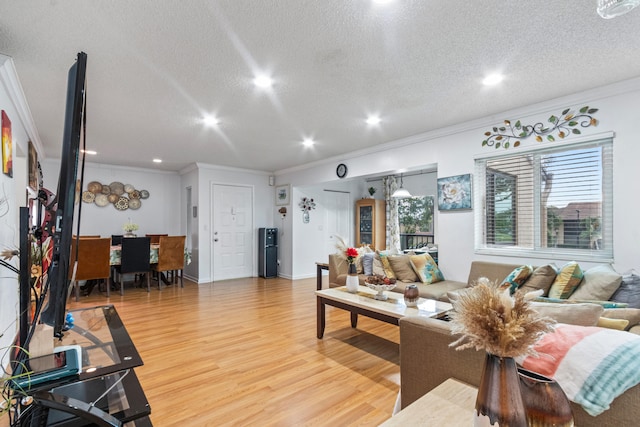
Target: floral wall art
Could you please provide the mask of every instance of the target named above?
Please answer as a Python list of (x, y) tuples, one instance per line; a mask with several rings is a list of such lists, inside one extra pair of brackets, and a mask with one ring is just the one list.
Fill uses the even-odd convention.
[(441, 210), (449, 210), (472, 209), (472, 187), (471, 174), (454, 176), (442, 178), (438, 178), (437, 182), (438, 198), (438, 208)]

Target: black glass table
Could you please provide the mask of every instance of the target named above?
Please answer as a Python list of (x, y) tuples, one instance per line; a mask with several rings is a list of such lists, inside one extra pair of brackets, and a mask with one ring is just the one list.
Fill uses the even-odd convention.
[(46, 426), (122, 425), (129, 426), (150, 426), (150, 406), (133, 369), (144, 364), (113, 305), (105, 305), (96, 307), (73, 310), (74, 326), (66, 332), (58, 345), (80, 345), (82, 355), (82, 366), (79, 375), (71, 381), (61, 382), (35, 393), (34, 398), (39, 405), (47, 408)]

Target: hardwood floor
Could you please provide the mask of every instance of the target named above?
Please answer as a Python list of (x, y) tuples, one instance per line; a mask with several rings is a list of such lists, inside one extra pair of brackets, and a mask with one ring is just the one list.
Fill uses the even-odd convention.
[(316, 319), (315, 278), (302, 280), (247, 278), (198, 285), (185, 280), (185, 288), (174, 285), (147, 293), (146, 289), (126, 287), (124, 298), (113, 291), (110, 300), (95, 290), (91, 296), (69, 303), (69, 308), (100, 305), (108, 302), (115, 305), (146, 365), (135, 369), (152, 408), (151, 419), (155, 426), (219, 426), (223, 425), (324, 426), (353, 425), (376, 426), (391, 416), (399, 386), (399, 330), (396, 326), (361, 317), (357, 329), (351, 329), (348, 312), (327, 306), (327, 326), (323, 340), (316, 339)]

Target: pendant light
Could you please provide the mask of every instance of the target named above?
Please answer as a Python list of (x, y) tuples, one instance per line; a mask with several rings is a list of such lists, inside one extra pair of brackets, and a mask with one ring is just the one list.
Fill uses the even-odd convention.
[(609, 19), (619, 16), (628, 12), (640, 5), (640, 0), (597, 0), (597, 12), (602, 18)]
[(403, 186), (403, 176), (401, 173), (401, 178), (400, 176), (401, 182), (400, 187), (395, 191), (394, 192), (391, 197), (396, 198), (405, 198), (412, 197), (410, 193)]

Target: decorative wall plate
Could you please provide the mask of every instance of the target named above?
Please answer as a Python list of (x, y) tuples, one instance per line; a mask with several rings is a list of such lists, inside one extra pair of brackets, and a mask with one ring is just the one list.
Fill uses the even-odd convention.
[(120, 196), (121, 195), (124, 193), (124, 185), (120, 182), (113, 182), (108, 186), (110, 186), (111, 192)]
[(102, 207), (106, 206), (109, 204), (109, 200), (107, 195), (103, 194), (98, 194), (95, 196), (95, 200), (94, 202), (97, 206)]
[(84, 191), (82, 194), (82, 201), (86, 203), (93, 203), (95, 198), (95, 194), (92, 192), (88, 191)]
[(140, 208), (141, 207), (141, 203), (140, 199), (136, 198), (132, 199), (130, 199), (128, 203), (129, 203), (129, 209), (136, 210)]
[(129, 184), (125, 184), (124, 187), (124, 191), (127, 193), (132, 193), (135, 189), (133, 185)]
[(141, 195), (140, 196), (140, 191), (136, 190), (133, 190), (129, 195), (130, 199), (139, 199)]
[(150, 195), (148, 191), (146, 190), (140, 190), (140, 198), (143, 199), (147, 199)]
[(119, 196), (117, 194), (113, 193), (109, 195), (108, 196), (108, 201), (113, 204), (117, 203), (118, 199), (119, 201)]
[(109, 186), (107, 185), (103, 185), (102, 188), (101, 193), (107, 195), (109, 195), (111, 192), (111, 190)]
[(126, 197), (122, 197), (122, 195), (114, 205), (117, 210), (124, 210), (128, 209), (129, 205), (129, 199)]
[(87, 186), (87, 190), (95, 194), (101, 193), (102, 189), (102, 185), (101, 183), (96, 181), (91, 181)]

